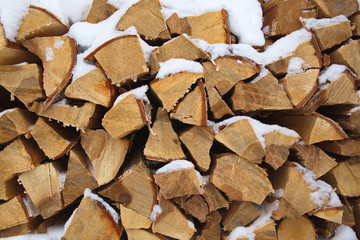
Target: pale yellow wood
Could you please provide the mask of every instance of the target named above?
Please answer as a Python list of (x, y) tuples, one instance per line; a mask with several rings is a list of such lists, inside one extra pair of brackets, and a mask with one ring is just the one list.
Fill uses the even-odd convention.
[(208, 215), (204, 226), (201, 233), (200, 240), (219, 240), (221, 237), (221, 231), (220, 222), (222, 217), (218, 211), (214, 211), (209, 214)]
[(202, 195), (204, 198), (209, 208), (209, 212), (213, 212), (221, 208), (227, 207), (229, 206), (229, 202), (228, 201), (215, 186), (211, 182), (207, 182), (203, 188), (204, 189), (204, 193)]
[(4, 49), (6, 46), (8, 42), (8, 41), (5, 36), (5, 33), (2, 25), (0, 22), (0, 51)]
[(139, 240), (137, 239), (146, 240), (168, 240), (165, 237), (158, 234), (155, 234), (145, 230), (139, 229), (126, 229), (126, 233), (127, 233), (128, 240)]
[(340, 207), (325, 207), (315, 210), (308, 215), (313, 215), (319, 218), (324, 219), (327, 221), (333, 222), (338, 224), (342, 224), (342, 221), (344, 210), (342, 206)]
[(215, 119), (220, 119), (225, 116), (234, 116), (234, 114), (231, 110), (227, 104), (221, 97), (217, 90), (215, 88), (207, 87), (208, 98), (209, 102), (210, 110), (212, 114)]
[(116, 177), (116, 175), (123, 163), (126, 155), (130, 146), (130, 139), (127, 138), (117, 139), (112, 138), (106, 131), (98, 130), (88, 130), (81, 134), (81, 144), (89, 158), (93, 166), (96, 178), (99, 185), (103, 185), (109, 182)]
[(129, 208), (124, 207), (121, 203), (120, 205), (120, 209), (121, 223), (123, 227), (124, 227), (126, 231), (129, 229), (149, 229), (152, 223), (153, 222), (144, 216)]
[(344, 156), (359, 156), (360, 154), (360, 138), (350, 138), (348, 139), (340, 140), (336, 141), (332, 141), (320, 143), (318, 146), (323, 150), (327, 152), (333, 153)]
[(18, 64), (24, 62), (41, 64), (41, 60), (35, 55), (31, 53), (21, 46), (14, 43), (12, 43), (8, 45), (0, 50), (0, 65), (9, 65)]
[(247, 202), (233, 201), (225, 212), (223, 216), (222, 221), (223, 229), (226, 231), (231, 231), (235, 228), (241, 226), (246, 226), (260, 216), (260, 214), (253, 204), (251, 202)]
[(194, 217), (200, 221), (198, 222), (204, 223), (206, 220), (209, 213), (209, 209), (207, 204), (202, 196), (198, 194), (194, 194), (189, 197), (188, 196), (178, 197), (173, 199), (173, 200), (179, 207), (180, 208), (184, 210), (187, 215), (190, 215)]
[(359, 5), (357, 1), (355, 0), (341, 1), (343, 0), (331, 0), (333, 1), (325, 0), (314, 0), (313, 2), (317, 5), (319, 16), (319, 18), (330, 17), (334, 17), (342, 14), (348, 17), (354, 13), (359, 10)]
[(250, 201), (260, 205), (268, 194), (274, 191), (270, 182), (264, 169), (253, 163), (235, 154), (229, 153), (216, 156), (214, 159), (214, 168), (211, 174), (210, 179), (213, 184), (227, 195), (230, 201), (236, 200), (237, 201)]
[(38, 216), (38, 217), (30, 219), (29, 220), (27, 223), (25, 223), (12, 227), (2, 230), (0, 230), (1, 237), (4, 238), (12, 237), (22, 235), (28, 234), (29, 233), (33, 230), (38, 227), (42, 220), (41, 216)]
[(334, 64), (340, 64), (344, 65), (348, 67), (358, 75), (360, 74), (360, 40), (354, 40), (342, 46), (336, 50), (330, 53), (331, 63)]
[(93, 0), (92, 3), (91, 7), (86, 19), (86, 22), (93, 23), (97, 23), (102, 21), (106, 19), (112, 15), (117, 9), (116, 7), (115, 7), (106, 0)]
[(18, 225), (23, 224), (28, 222), (28, 218), (27, 214), (24, 209), (25, 207), (22, 202), (20, 195), (19, 197), (15, 197), (8, 201), (0, 205), (0, 230), (6, 229)]
[(281, 197), (277, 199), (279, 201), (279, 205), (277, 209), (277, 210), (272, 212), (272, 218), (275, 220), (280, 220), (284, 218), (296, 219), (299, 217), (299, 213), (297, 209), (291, 206), (291, 205), (285, 198)]
[(289, 218), (287, 218), (281, 221), (278, 228), (277, 232), (278, 236), (278, 240), (287, 240), (291, 239), (298, 240), (315, 240), (316, 236), (315, 229), (313, 224), (307, 217), (303, 216), (295, 220), (293, 220)]
[(276, 231), (275, 224), (274, 220), (271, 219), (271, 220), (262, 225), (258, 226), (254, 231), (255, 236), (256, 235), (255, 239), (274, 240), (278, 240)]

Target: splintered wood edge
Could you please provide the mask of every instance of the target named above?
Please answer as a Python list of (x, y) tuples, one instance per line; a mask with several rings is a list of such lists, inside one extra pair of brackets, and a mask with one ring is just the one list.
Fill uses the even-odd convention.
[(320, 212), (324, 212), (334, 210), (343, 210), (344, 208), (344, 206), (334, 206), (336, 207), (330, 206), (328, 207), (324, 206), (326, 207), (322, 207), (314, 210), (308, 213), (309, 216), (312, 216)]
[(348, 136), (342, 129), (340, 125), (333, 120), (320, 114), (316, 112), (309, 116), (313, 116), (321, 118), (327, 122), (337, 131), (340, 136), (344, 139), (348, 138)]
[[(5, 34), (4, 27), (3, 29), (3, 25), (0, 21), (0, 27), (2, 30), (2, 36), (4, 37), (5, 43), (5, 47), (8, 45), (9, 41), (6, 37)], [(2, 50), (1, 48), (0, 50)]]
[(197, 86), (199, 86), (201, 92), (201, 96), (202, 102), (201, 100), (202, 108), (202, 116), (201, 125), (204, 126), (202, 125), (206, 126), (207, 124), (207, 110), (208, 110), (206, 94), (204, 85), (202, 80), (200, 79), (198, 79), (197, 82)]
[(221, 13), (223, 17), (224, 22), (224, 26), (223, 26), (226, 33), (226, 38), (225, 42), (227, 42), (224, 44), (231, 44), (231, 32), (229, 28), (229, 24), (228, 15), (227, 11), (224, 8), (223, 10), (222, 8)]
[(300, 23), (304, 29), (308, 31), (311, 34), (312, 38), (311, 40), (313, 45), (315, 48), (315, 52), (317, 56), (319, 62), (319, 66), (323, 66), (324, 62), (324, 60), (323, 62), (324, 57), (321, 52), (320, 48), (316, 40), (315, 36), (310, 29), (308, 29), (305, 25), (300, 19), (301, 18), (298, 18), (298, 22), (300, 22)]

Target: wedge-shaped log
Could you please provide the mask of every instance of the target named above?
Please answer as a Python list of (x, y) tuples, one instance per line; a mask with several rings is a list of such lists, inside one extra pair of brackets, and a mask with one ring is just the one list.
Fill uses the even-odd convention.
[(204, 226), (201, 233), (200, 240), (216, 240), (221, 239), (221, 225), (220, 227), (221, 218), (222, 218), (219, 212), (218, 211), (214, 211), (207, 215), (207, 218)]
[(360, 75), (360, 40), (354, 40), (342, 46), (336, 50), (330, 53), (331, 63), (341, 64), (346, 66), (348, 67), (358, 75)]
[(117, 139), (112, 138), (106, 131), (98, 130), (88, 130), (81, 134), (81, 144), (89, 158), (92, 164), (97, 182), (101, 185), (105, 184), (109, 182), (116, 177), (116, 173), (117, 174), (124, 161), (126, 155), (130, 146), (130, 139), (127, 138)]
[(173, 200), (179, 207), (180, 208), (184, 210), (186, 214), (190, 215), (196, 218), (202, 223), (204, 223), (208, 214), (209, 214), (209, 209), (207, 204), (202, 196), (198, 194), (196, 194), (189, 197), (187, 197), (187, 196), (174, 198)]
[(166, 164), (166, 165), (161, 168), (157, 170), (153, 176), (156, 183), (160, 188), (162, 196), (166, 199), (171, 199), (177, 197), (187, 196), (195, 194), (201, 194), (204, 192), (203, 187), (204, 183), (202, 179), (198, 177), (199, 173), (195, 170), (194, 165), (190, 162), (186, 160), (176, 160)]
[(68, 32), (68, 26), (64, 25), (56, 16), (49, 12), (45, 9), (38, 7), (30, 6), (28, 13), (23, 20), (18, 31), (18, 35), (15, 40), (19, 42), (33, 38), (37, 37), (54, 36), (61, 36)]
[(318, 209), (315, 210), (308, 214), (311, 216), (315, 216), (319, 218), (324, 219), (327, 221), (333, 222), (338, 224), (342, 224), (343, 215), (344, 211), (344, 207), (342, 206), (338, 206), (340, 207), (325, 207)]
[(295, 220), (288, 218), (285, 219), (280, 222), (277, 233), (278, 235), (278, 239), (281, 240), (291, 239), (308, 240), (314, 240), (316, 239), (316, 235), (315, 228), (313, 224), (307, 217), (303, 216), (301, 216), (301, 217), (296, 220)]
[(135, 26), (138, 33), (146, 40), (161, 40), (166, 41), (172, 38), (171, 37), (167, 27), (163, 16), (161, 12), (161, 3), (157, 0), (141, 0), (129, 8), (125, 14), (121, 18), (117, 24), (116, 27), (117, 30), (125, 30), (131, 26)]
[(352, 138), (341, 140), (335, 141), (323, 142), (318, 144), (319, 147), (326, 152), (334, 153), (339, 155), (352, 157), (350, 156), (356, 156), (360, 155), (360, 138), (356, 137), (358, 138)]
[(82, 100), (89, 101), (93, 103), (101, 105), (105, 107), (111, 107), (113, 102), (113, 89), (111, 85), (102, 71), (98, 68), (97, 68), (75, 80), (66, 88), (65, 92), (65, 96), (69, 98), (77, 99)]
[(225, 116), (234, 116), (234, 114), (231, 110), (227, 104), (221, 97), (216, 88), (212, 87), (206, 87), (207, 91), (210, 109), (211, 114), (212, 114), (215, 119), (220, 119)]
[(229, 153), (216, 156), (214, 159), (214, 168), (210, 175), (210, 179), (213, 184), (227, 195), (230, 201), (236, 200), (237, 201), (250, 201), (260, 205), (268, 194), (274, 191), (265, 171), (265, 170), (253, 163), (235, 154)]
[(38, 65), (34, 64), (26, 64), (28, 65), (12, 66), (0, 66), (0, 85), (4, 87), (8, 91), (11, 93), (12, 98), (13, 100), (15, 95), (25, 106), (29, 107), (34, 101), (39, 100), (45, 100), (46, 98), (44, 91), (42, 88), (42, 70)]
[(72, 70), (75, 64), (76, 58), (76, 44), (74, 40), (66, 36), (62, 36), (60, 37), (38, 37), (24, 41), (22, 44), (41, 59), (43, 63), (44, 70), (43, 77), (43, 86), (47, 97), (51, 98), (59, 94), (65, 87), (70, 79), (72, 75)]
[(148, 218), (144, 216), (129, 208), (124, 207), (121, 203), (120, 206), (120, 208), (121, 222), (126, 231), (129, 229), (149, 229), (152, 223), (152, 221)]
[(147, 240), (167, 240), (167, 238), (159, 234), (155, 234), (149, 231), (141, 229), (126, 229), (127, 236), (129, 240), (136, 240), (140, 239)]
[(222, 9), (222, 10), (214, 12), (209, 12), (198, 16), (194, 16), (181, 18), (175, 13), (167, 20), (167, 24), (172, 35), (173, 34), (181, 34), (185, 33), (189, 35), (193, 38), (200, 39), (204, 40), (211, 44), (219, 43), (230, 44), (231, 41), (230, 32), (228, 25), (228, 15), (226, 10)]
[(358, 2), (354, 0), (350, 0), (345, 2), (340, 0), (331, 1), (327, 0), (314, 0), (313, 2), (317, 5), (319, 16), (319, 18), (330, 17), (334, 17), (342, 14), (346, 16), (347, 17), (351, 16), (352, 14), (358, 11), (359, 7), (359, 6)]
[(152, 232), (158, 233), (174, 238), (188, 240), (192, 237), (196, 230), (192, 225), (192, 221), (190, 225), (188, 220), (185, 216), (170, 200), (167, 200), (160, 195), (159, 198), (159, 204), (162, 211), (155, 219), (152, 225)]
[(202, 195), (204, 198), (209, 208), (209, 211), (210, 213), (215, 211), (221, 208), (227, 207), (229, 206), (229, 202), (228, 201), (216, 187), (209, 181), (204, 185), (203, 190), (204, 188), (204, 192)]
[(37, 216), (37, 217), (29, 219), (30, 220), (26, 223), (21, 224), (10, 228), (5, 229), (0, 231), (2, 238), (14, 237), (16, 236), (23, 235), (27, 234), (36, 229), (37, 229), (38, 225), (42, 222), (42, 220), (41, 216)]
[(181, 58), (189, 60), (204, 59), (208, 59), (211, 57), (207, 53), (202, 50), (190, 40), (190, 39), (183, 35), (181, 35), (167, 42), (163, 45), (152, 52), (151, 57), (151, 69), (150, 73), (153, 75), (157, 73), (160, 67), (159, 64), (161, 62), (165, 62), (173, 58)]
[(360, 13), (358, 12), (354, 14), (348, 19), (351, 21), (352, 34), (355, 36), (360, 36)]
[(115, 7), (106, 0), (94, 0), (92, 3), (91, 7), (86, 19), (86, 22), (93, 23), (97, 23), (102, 21), (106, 19), (112, 15), (117, 9), (116, 7)]
[(144, 154), (146, 158), (150, 160), (163, 162), (167, 162), (178, 159), (185, 159), (186, 157), (181, 147), (180, 141), (177, 135), (173, 129), (170, 121), (166, 112), (163, 108), (158, 108), (157, 112), (157, 116), (155, 121), (152, 127), (154, 134), (150, 133), (144, 149)]
[(30, 217), (24, 202), (23, 201), (21, 195), (17, 195), (19, 196), (15, 197), (8, 201), (0, 205), (0, 230), (1, 230), (16, 226), (18, 225), (27, 223)]
[(260, 214), (253, 204), (250, 202), (245, 202), (235, 201), (230, 204), (229, 208), (225, 211), (224, 215), (221, 221), (225, 231), (231, 231), (235, 228), (239, 226), (246, 226), (260, 216)]
[[(336, 111), (336, 113), (336, 114), (332, 116), (332, 119), (338, 123), (339, 123), (341, 127), (345, 130), (358, 134), (360, 133), (360, 108), (356, 107), (350, 106), (350, 108), (346, 108), (345, 111), (340, 110)], [(335, 111), (331, 113), (335, 114)]]

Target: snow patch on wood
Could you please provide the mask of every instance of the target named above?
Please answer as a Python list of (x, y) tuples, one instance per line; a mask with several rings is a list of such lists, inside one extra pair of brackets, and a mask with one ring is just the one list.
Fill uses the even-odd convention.
[(155, 174), (166, 173), (172, 172), (173, 171), (177, 171), (190, 168), (195, 168), (194, 164), (189, 161), (185, 160), (174, 160), (167, 164), (157, 170)]
[(300, 19), (308, 29), (320, 28), (338, 24), (345, 21), (350, 21), (344, 15), (340, 15), (333, 18), (323, 18), (319, 19), (313, 18), (304, 18), (300, 17)]
[(135, 96), (136, 99), (143, 99), (149, 103), (151, 103), (150, 102), (147, 96), (146, 97), (146, 93), (148, 89), (148, 85), (144, 85), (144, 86), (139, 87), (124, 93), (118, 96), (116, 100), (115, 101), (113, 106), (117, 105), (118, 103), (126, 97), (131, 94)]
[(333, 238), (330, 239), (333, 240), (345, 240), (343, 239), (350, 240), (356, 240), (358, 239), (356, 235), (356, 234), (352, 228), (343, 224), (342, 224), (335, 230), (335, 234)]
[(203, 72), (203, 68), (201, 64), (197, 62), (184, 59), (173, 59), (173, 58), (169, 60), (168, 61), (159, 63), (160, 67), (158, 74), (157, 73), (156, 78), (161, 79), (165, 78), (169, 75), (174, 74), (181, 72), (204, 73)]
[(157, 215), (162, 213), (162, 208), (157, 204), (156, 203), (153, 207), (153, 209), (149, 217), (149, 218), (151, 221), (155, 221), (155, 220), (157, 216)]
[(0, 117), (9, 112), (11, 112), (16, 109), (14, 108), (10, 109), (7, 109), (1, 112), (0, 113)]
[(54, 53), (52, 49), (53, 48), (47, 47), (45, 52), (46, 62), (49, 62), (54, 60)]
[(340, 75), (344, 73), (347, 68), (347, 67), (343, 65), (333, 64), (332, 65), (328, 67), (322, 71), (321, 72), (318, 78), (319, 80), (320, 90), (326, 89), (330, 83), (336, 80), (340, 77)]

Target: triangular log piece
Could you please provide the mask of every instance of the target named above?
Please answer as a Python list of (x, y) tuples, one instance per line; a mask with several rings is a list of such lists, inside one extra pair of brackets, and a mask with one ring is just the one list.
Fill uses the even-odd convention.
[(36, 55), (42, 60), (44, 69), (43, 78), (43, 85), (46, 95), (51, 98), (59, 94), (65, 87), (70, 79), (72, 75), (72, 70), (75, 64), (76, 58), (76, 44), (74, 40), (66, 36), (62, 36), (60, 37), (39, 37), (24, 41), (23, 45)]
[(126, 155), (129, 149), (131, 142), (129, 138), (115, 139), (110, 136), (106, 131), (100, 130), (88, 130), (81, 134), (81, 144), (89, 158), (93, 166), (96, 179), (99, 185), (103, 185), (109, 182), (116, 177), (116, 173), (117, 174), (124, 161)]
[(162, 234), (169, 237), (186, 240), (190, 240), (193, 235), (196, 231), (194, 227), (192, 222), (188, 220), (182, 212), (169, 200), (167, 200), (160, 195), (159, 198), (159, 204), (162, 211), (161, 213), (157, 215), (157, 216), (153, 222), (152, 227), (153, 232)]
[(24, 224), (28, 222), (29, 216), (23, 201), (20, 195), (17, 196), (8, 201), (0, 205), (0, 230), (6, 229), (12, 227), (22, 224)]
[(132, 229), (149, 229), (152, 223), (152, 221), (148, 218), (144, 216), (129, 208), (124, 207), (121, 203), (120, 205), (120, 209), (121, 223), (125, 230)]
[(5, 110), (0, 113), (0, 145), (11, 141), (17, 137), (21, 135), (29, 132), (34, 125), (36, 120), (36, 116), (26, 110), (18, 108)]
[(221, 228), (220, 224), (222, 217), (218, 211), (215, 211), (208, 214), (207, 217), (205, 224), (201, 232), (201, 236), (200, 236), (199, 240), (216, 240), (221, 239)]
[(171, 34), (181, 34), (185, 33), (189, 35), (193, 38), (200, 39), (204, 40), (211, 44), (220, 43), (230, 44), (231, 41), (230, 36), (230, 31), (228, 25), (228, 15), (226, 10), (222, 9), (221, 11), (211, 12), (206, 13), (198, 16), (193, 16), (181, 18), (175, 13), (167, 20), (167, 24)]
[(181, 141), (185, 146), (188, 150), (192, 158), (200, 169), (205, 172), (209, 169), (211, 161), (210, 154), (210, 148), (212, 147), (214, 138), (214, 133), (210, 126), (194, 126), (189, 128), (184, 129), (179, 133), (179, 137)]
[(28, 107), (36, 100), (45, 100), (46, 98), (44, 91), (42, 87), (42, 70), (38, 65), (34, 64), (26, 64), (28, 65), (12, 66), (0, 66), (0, 85), (4, 87), (8, 91), (11, 93), (11, 97), (13, 100), (15, 96)]
[(314, 0), (313, 2), (317, 5), (319, 18), (330, 17), (334, 17), (340, 15), (344, 15), (347, 17), (351, 16), (354, 13), (358, 11), (359, 7), (359, 3), (355, 0), (349, 0), (345, 2), (341, 0), (330, 1), (326, 0)]
[(342, 46), (336, 50), (330, 53), (331, 63), (341, 64), (346, 66), (348, 67), (358, 75), (360, 75), (360, 40), (354, 40)]
[(93, 0), (91, 7), (86, 19), (86, 22), (93, 23), (98, 23), (106, 19), (111, 16), (115, 11), (116, 13), (117, 8), (115, 7), (106, 0)]
[(194, 217), (200, 221), (202, 223), (204, 223), (209, 213), (209, 209), (207, 204), (204, 199), (201, 195), (196, 194), (189, 197), (187, 197), (187, 196), (174, 198), (173, 200), (179, 207), (185, 211), (185, 213)]
[(197, 80), (197, 84), (193, 90), (184, 96), (176, 106), (170, 114), (170, 118), (179, 120), (184, 123), (199, 126), (206, 126), (207, 120), (207, 101), (204, 86), (201, 80)]
[(215, 59), (215, 64), (212, 62), (204, 62), (203, 64), (205, 83), (207, 87), (214, 87), (218, 90), (219, 94), (223, 96), (228, 92), (239, 82), (247, 79), (253, 76), (258, 73), (260, 69), (259, 65), (252, 61), (238, 56), (227, 56), (219, 58)]
[(2, 230), (0, 230), (1, 237), (4, 238), (13, 237), (27, 234), (38, 228), (39, 224), (43, 221), (41, 217), (42, 216), (37, 216), (37, 217), (29, 219), (27, 223), (20, 224), (13, 227)]
[(5, 181), (0, 180), (1, 185), (0, 188), (0, 199), (5, 201), (10, 199), (24, 192), (24, 188), (18, 183), (17, 178), (18, 177), (15, 177)]
[(186, 160), (176, 160), (166, 164), (166, 165), (161, 168), (157, 170), (153, 176), (156, 183), (160, 188), (162, 196), (166, 199), (171, 199), (177, 197), (187, 196), (195, 194), (201, 194), (205, 191), (202, 188), (204, 184), (203, 179), (199, 176), (200, 174), (195, 170), (194, 165), (190, 162)]
[(49, 12), (45, 9), (33, 6), (30, 6), (28, 13), (22, 21), (22, 23), (18, 31), (18, 36), (16, 37), (16, 41), (19, 42), (33, 38), (37, 37), (54, 36), (61, 36), (68, 32), (68, 26), (64, 25), (56, 16)]
[(304, 240), (314, 240), (316, 239), (316, 235), (315, 228), (313, 224), (307, 217), (303, 216), (302, 216), (297, 219), (298, 220), (287, 218), (281, 221), (278, 227), (277, 232), (278, 239), (281, 240), (295, 239)]
[(214, 168), (210, 176), (210, 180), (213, 184), (227, 195), (230, 201), (236, 200), (237, 201), (250, 201), (260, 205), (268, 194), (274, 191), (270, 182), (264, 169), (253, 163), (235, 154), (229, 153), (216, 156), (214, 159)]
[(165, 62), (173, 58), (181, 58), (189, 60), (204, 59), (208, 59), (211, 57), (191, 41), (190, 39), (183, 35), (177, 37), (166, 43), (160, 47), (154, 50), (151, 55), (151, 75), (156, 74), (159, 70), (160, 67), (159, 62)]
[(119, 224), (118, 226), (118, 213), (109, 205), (102, 199), (98, 196), (92, 193), (87, 194), (83, 194), (85, 195), (76, 211), (75, 211), (72, 219), (62, 239), (82, 239), (97, 240), (116, 239), (120, 239), (122, 234), (123, 230)]
[(78, 145), (77, 147), (71, 150), (67, 169), (65, 181), (62, 188), (63, 189), (62, 193), (63, 195), (64, 207), (70, 204), (74, 201), (80, 196), (81, 196), (86, 188), (93, 189), (99, 186), (91, 171), (91, 167), (87, 157), (83, 149)]
[(318, 80), (319, 72), (318, 68), (313, 70), (309, 70), (304, 72), (305, 73), (300, 73), (292, 75), (293, 74), (287, 74), (284, 78), (280, 79), (280, 83), (282, 83), (285, 91), (287, 95), (294, 107), (298, 109), (304, 105), (311, 97), (314, 93), (318, 87)]
[(179, 159), (187, 159), (181, 147), (180, 141), (177, 135), (173, 129), (170, 121), (166, 112), (163, 108), (158, 108), (157, 113), (156, 119), (152, 127), (154, 133), (150, 133), (144, 149), (144, 154), (147, 159), (155, 161), (166, 162)]
[(210, 109), (210, 111), (215, 119), (220, 119), (225, 116), (234, 116), (234, 114), (231, 110), (227, 104), (221, 97), (217, 90), (213, 87), (207, 87), (206, 89), (207, 91)]
[(96, 68), (88, 73), (72, 81), (72, 83), (66, 88), (65, 92), (65, 96), (69, 98), (78, 99), (88, 101), (101, 105), (105, 107), (111, 107), (113, 102), (113, 98), (114, 92), (113, 88), (103, 72), (98, 68)]
[(181, 72), (169, 76), (162, 79), (156, 79), (150, 83), (150, 88), (155, 92), (157, 96), (161, 101), (164, 108), (169, 112), (174, 108), (190, 89), (193, 84), (199, 79), (203, 77), (202, 73)]
[(356, 200), (355, 202), (347, 203), (344, 205), (343, 210), (342, 220), (342, 224), (352, 227), (356, 225), (355, 217), (356, 205), (357, 205)]
[(342, 224), (342, 220), (344, 211), (344, 207), (342, 206), (338, 206), (340, 207), (325, 207), (318, 209), (315, 210), (309, 213), (310, 216), (315, 216), (319, 218), (325, 219), (327, 221), (334, 222), (338, 224)]
[(119, 21), (116, 26), (116, 30), (125, 30), (132, 26), (134, 26), (139, 34), (146, 40), (159, 40), (166, 41), (171, 39), (171, 37), (162, 14), (161, 9), (162, 6), (158, 0), (141, 0), (129, 8)]
[[(277, 210), (272, 212), (272, 218), (275, 220), (280, 220), (286, 217), (286, 218), (297, 219), (299, 216), (298, 210), (292, 207), (290, 203), (284, 198), (283, 197), (279, 197), (278, 199), (279, 203)], [(279, 191), (278, 189), (277, 191)]]
[(223, 216), (222, 221), (223, 229), (226, 231), (231, 231), (235, 228), (239, 226), (246, 226), (260, 216), (260, 214), (256, 208), (251, 202), (247, 202), (233, 201), (225, 212)]
[(360, 36), (360, 12), (358, 12), (354, 14), (349, 18), (351, 22), (352, 34), (355, 36)]
[(318, 144), (317, 146), (320, 147), (323, 151), (333, 153), (344, 156), (356, 156), (360, 155), (360, 138), (351, 138), (347, 139), (334, 141), (323, 142)]
[(269, 110), (269, 111), (286, 110), (292, 109), (293, 107), (289, 100), (284, 91), (279, 84), (277, 79), (268, 71), (264, 69), (257, 78), (252, 81), (248, 83), (241, 81), (236, 84), (229, 100), (229, 102), (233, 110), (234, 111), (238, 111), (245, 112)]
[(296, 158), (301, 164), (302, 165), (313, 172), (316, 176), (318, 178), (325, 174), (337, 165), (337, 163), (334, 158), (332, 158), (329, 156), (318, 147), (314, 145), (295, 144), (291, 149), (291, 151)]
[(229, 202), (228, 201), (216, 187), (209, 181), (204, 185), (203, 190), (204, 188), (204, 192), (202, 195), (204, 198), (209, 208), (209, 211), (210, 213), (215, 211), (221, 208), (227, 207), (229, 206)]
[(139, 39), (136, 35), (126, 35), (114, 38), (106, 42), (96, 49), (90, 55), (85, 58), (85, 60), (96, 60), (104, 71), (106, 75), (111, 81), (112, 84), (125, 85), (132, 81), (137, 81), (138, 78), (146, 75), (149, 71)]
[(331, 116), (333, 120), (340, 124), (341, 127), (345, 130), (350, 131), (356, 134), (360, 134), (360, 107), (353, 107), (351, 106), (350, 108), (345, 110), (346, 111), (334, 111), (331, 113), (336, 115)]
[(337, 193), (344, 196), (349, 197), (356, 197), (360, 196), (360, 157), (356, 156), (342, 162), (339, 162), (337, 166), (330, 171), (325, 175), (323, 177), (324, 180), (337, 189)]
[(275, 221), (271, 219), (270, 220), (263, 224), (257, 227), (254, 231), (255, 236), (259, 239), (276, 240), (278, 240), (277, 235), (275, 224)]
[(126, 229), (128, 240), (139, 240), (137, 239), (146, 240), (167, 240), (167, 238), (159, 234), (155, 234), (149, 231), (141, 229)]
[(286, 1), (280, 0), (273, 0), (271, 1), (267, 1), (263, 6), (264, 21), (263, 26), (269, 26), (269, 36), (282, 36), (290, 33), (301, 28), (301, 23), (298, 21), (299, 17), (308, 18), (317, 18), (317, 12), (316, 5), (312, 2), (305, 0), (297, 1), (299, 0), (290, 0)]

